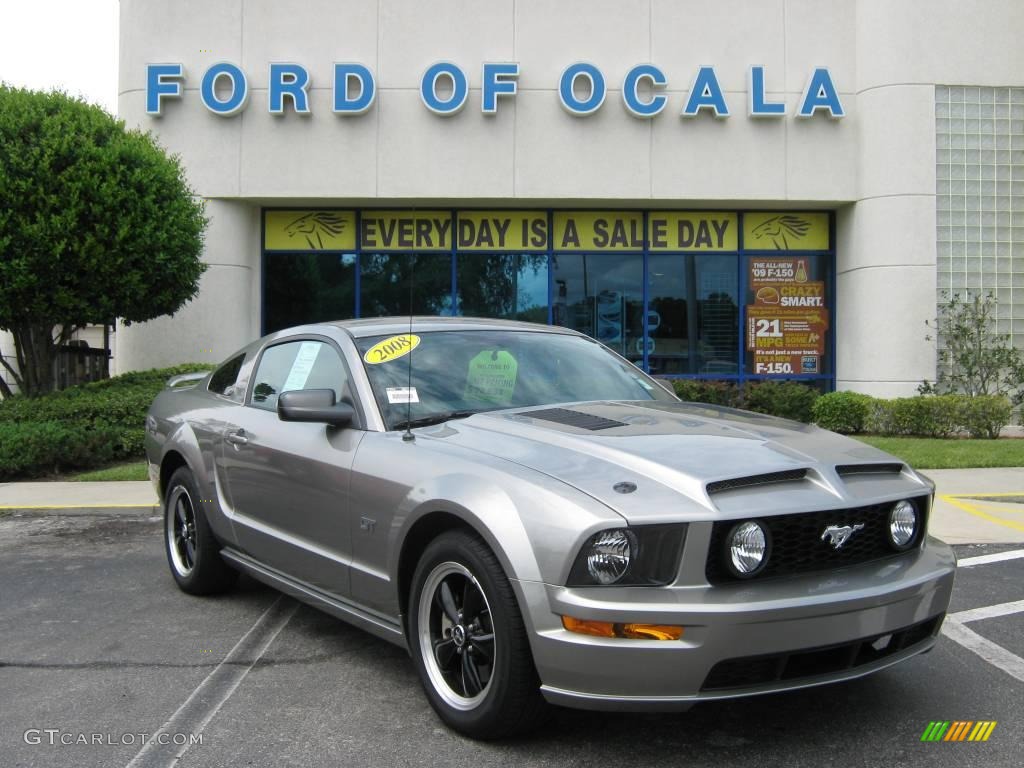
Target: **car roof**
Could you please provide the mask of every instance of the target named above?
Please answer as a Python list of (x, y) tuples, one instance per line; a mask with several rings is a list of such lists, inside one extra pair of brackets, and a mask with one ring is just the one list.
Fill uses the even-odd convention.
[(582, 334), (567, 328), (527, 322), (471, 317), (405, 316), (403, 317), (384, 317), (330, 322), (321, 324), (340, 328), (356, 338), (409, 332), (410, 324), (413, 332), (452, 331), (479, 331), (492, 330), (537, 332), (563, 334), (582, 336)]

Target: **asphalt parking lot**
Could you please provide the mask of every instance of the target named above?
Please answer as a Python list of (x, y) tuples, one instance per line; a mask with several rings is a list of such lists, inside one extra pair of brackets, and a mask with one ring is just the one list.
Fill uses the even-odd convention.
[[(9, 515), (0, 519), (0, 766), (299, 766), (479, 765), (538, 766), (644, 765), (963, 765), (1018, 766), (1024, 763), (1024, 559), (965, 560), (1022, 549), (1018, 544), (957, 546), (958, 556), (970, 564), (959, 571), (950, 614), (956, 625), (969, 629), (955, 640), (945, 634), (932, 653), (856, 682), (729, 703), (706, 704), (676, 715), (624, 715), (555, 710), (544, 730), (514, 743), (474, 743), (445, 729), (427, 706), (409, 659), (402, 651), (245, 578), (234, 593), (214, 599), (193, 598), (178, 591), (168, 573), (155, 517), (125, 516)], [(998, 722), (987, 742), (921, 742), (927, 724), (937, 720)], [(169, 743), (145, 748), (146, 738), (163, 728)], [(202, 744), (177, 745), (198, 733)]]

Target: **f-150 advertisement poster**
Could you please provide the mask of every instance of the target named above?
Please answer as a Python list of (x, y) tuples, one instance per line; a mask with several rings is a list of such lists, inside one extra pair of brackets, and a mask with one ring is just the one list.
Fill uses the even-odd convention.
[(824, 281), (809, 280), (813, 270), (812, 257), (804, 256), (785, 257), (767, 256), (753, 256), (748, 258), (749, 268), (748, 280), (754, 303), (746, 306), (746, 333), (748, 357), (751, 361), (750, 372), (759, 375), (822, 374), (822, 359), (825, 354), (829, 317)]

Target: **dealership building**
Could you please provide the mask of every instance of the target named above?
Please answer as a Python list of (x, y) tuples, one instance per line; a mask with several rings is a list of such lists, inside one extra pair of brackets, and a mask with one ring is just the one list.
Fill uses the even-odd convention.
[(179, 155), (209, 218), (200, 295), (173, 317), (116, 330), (116, 368), (122, 371), (189, 361), (218, 361), (259, 335), (302, 322), (410, 313), (502, 317), (567, 326), (591, 335), (655, 374), (736, 380), (795, 379), (887, 396), (910, 394), (935, 373), (936, 353), (926, 327), (944, 293), (991, 291), (999, 300), (1000, 328), (1024, 346), (1024, 5), (1017, 0), (966, 3), (947, 0), (490, 0), (484, 2), (389, 0), (182, 0), (172, 3), (121, 0), (119, 114), (129, 125), (153, 132), (164, 147)]

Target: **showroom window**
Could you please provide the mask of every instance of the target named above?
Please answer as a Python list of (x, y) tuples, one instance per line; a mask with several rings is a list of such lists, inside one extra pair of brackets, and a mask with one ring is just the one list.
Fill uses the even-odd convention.
[(834, 297), (835, 259), (832, 215), (827, 212), (745, 211), (383, 210), (322, 210), (266, 209), (263, 232), (263, 332), (305, 323), (348, 318), (414, 314), (493, 317), (559, 325), (588, 334), (654, 375), (733, 380), (799, 379), (816, 382), (824, 391), (834, 387)]
[(547, 254), (518, 254), (466, 253), (457, 255), (455, 283), (457, 315), (487, 317), (543, 323), (548, 322), (548, 288), (549, 274)]

